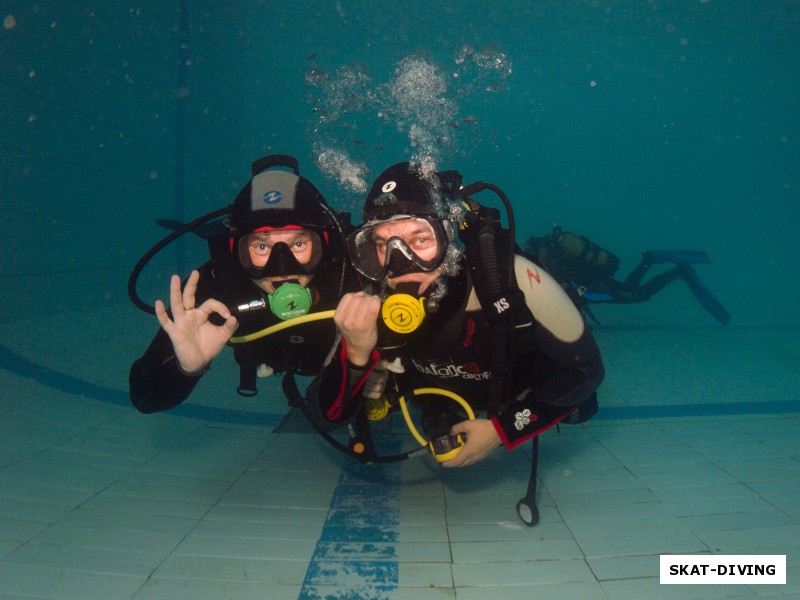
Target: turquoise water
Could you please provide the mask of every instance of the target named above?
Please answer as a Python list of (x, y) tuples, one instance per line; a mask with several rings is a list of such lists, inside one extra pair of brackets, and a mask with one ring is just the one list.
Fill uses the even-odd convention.
[[(734, 315), (733, 326), (797, 326), (795, 224), (798, 220), (798, 2), (770, 2), (766, 7), (747, 2), (475, 2), (185, 2), (4, 3), (1, 58), (3, 240), (1, 322), (29, 319), (43, 311), (73, 312), (126, 303), (125, 281), (131, 265), (164, 231), (153, 224), (156, 218), (190, 218), (227, 204), (247, 179), (250, 161), (269, 152), (297, 155), (303, 173), (322, 187), (331, 204), (358, 212), (361, 196), (354, 191), (352, 169), (363, 169), (362, 183), (396, 161), (430, 155), (441, 168), (458, 168), (468, 181), (481, 179), (501, 186), (514, 201), (521, 236), (548, 231), (554, 222), (584, 234), (622, 257), (621, 275), (631, 269), (646, 248), (701, 248), (713, 258), (700, 274)], [(686, 291), (674, 289), (644, 306), (602, 310), (611, 324), (709, 325)], [(176, 259), (170, 258), (146, 277), (144, 292), (157, 293)], [(204, 249), (189, 244), (186, 266), (202, 260)], [(47, 231), (47, 242), (30, 244), (31, 233)], [(181, 4), (188, 23), (181, 38)]]
[[(45, 598), (385, 598), (602, 598), (797, 597), (800, 548), (798, 413), (798, 252), (800, 1), (482, 2), (108, 0), (83, 2), (5, 0), (0, 6), (0, 287), (0, 596)], [(277, 380), (263, 380), (254, 399), (235, 395), (237, 370), (230, 353), (221, 356), (187, 402), (164, 415), (140, 416), (127, 403), (127, 370), (148, 344), (158, 324), (131, 306), (126, 287), (131, 267), (165, 233), (155, 219), (191, 219), (228, 204), (249, 178), (251, 161), (270, 153), (290, 153), (335, 207), (357, 213), (370, 178), (395, 162), (421, 157), (504, 189), (514, 203), (520, 242), (557, 224), (590, 237), (619, 256), (624, 277), (647, 248), (705, 249), (713, 261), (697, 271), (734, 317), (727, 329), (709, 317), (680, 282), (641, 305), (596, 307), (598, 339), (607, 369), (598, 416), (586, 425), (543, 434), (539, 476), (542, 523), (532, 530), (520, 525), (514, 510), (530, 468), (529, 449), (497, 453), (471, 470), (443, 470), (424, 458), (373, 469), (345, 460), (304, 428), (275, 430), (288, 411)], [(786, 586), (660, 586), (659, 554), (785, 554), (790, 572)], [(152, 261), (138, 287), (145, 301), (164, 296), (170, 274), (200, 264), (208, 254), (202, 240), (190, 236)], [(378, 441), (407, 447), (414, 442), (405, 431)]]

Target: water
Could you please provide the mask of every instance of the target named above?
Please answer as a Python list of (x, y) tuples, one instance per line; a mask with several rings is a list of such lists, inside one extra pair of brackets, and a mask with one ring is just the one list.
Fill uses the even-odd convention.
[[(194, 218), (230, 203), (250, 176), (250, 162), (268, 153), (290, 153), (333, 206), (359, 216), (365, 192), (378, 172), (399, 161), (410, 160), (501, 186), (515, 206), (519, 243), (556, 225), (586, 235), (621, 258), (624, 277), (648, 248), (704, 249), (713, 260), (697, 271), (734, 317), (726, 329), (710, 318), (679, 281), (641, 305), (596, 307), (597, 333), (608, 369), (596, 422), (544, 442), (545, 526), (533, 538), (503, 521), (501, 541), (543, 547), (547, 564), (531, 559), (531, 587), (550, 574), (554, 562), (567, 569), (559, 581), (604, 587), (600, 597), (655, 597), (654, 573), (631, 555), (681, 552), (787, 552), (797, 590), (797, 390), (800, 383), (798, 245), (800, 170), (800, 1), (721, 0), (437, 2), (119, 0), (72, 2), (8, 0), (0, 8), (0, 237), (0, 323), (3, 383), (0, 512), (9, 525), (3, 536), (0, 588), (15, 596), (88, 598), (87, 585), (100, 597), (178, 597), (182, 587), (214, 597), (262, 596), (265, 585), (297, 598), (313, 552), (322, 565), (328, 546), (316, 542), (335, 489), (348, 490), (339, 463), (302, 434), (267, 435), (286, 410), (277, 385), (264, 384), (260, 397), (246, 401), (233, 395), (237, 370), (221, 359), (181, 412), (149, 418), (124, 405), (128, 366), (144, 350), (157, 324), (131, 307), (126, 288), (131, 267), (150, 246), (168, 233), (155, 220)], [(421, 461), (403, 466), (403, 487), (415, 492), (388, 502), (401, 536), (423, 529), (417, 585), (476, 594), (495, 571), (468, 542), (499, 543), (488, 534), (511, 512), (527, 465), (517, 451), (481, 471), (448, 473), (445, 480)], [(193, 238), (163, 254), (145, 271), (139, 290), (147, 302), (166, 295), (170, 273), (197, 265), (208, 257), (204, 239)], [(221, 539), (233, 539), (228, 576), (197, 560), (208, 548), (216, 564)], [(277, 552), (281, 577), (241, 581), (269, 562), (265, 552)], [(392, 554), (393, 585), (407, 585), (409, 573)], [(549, 547), (578, 556), (574, 572)], [(588, 478), (595, 493), (586, 495), (579, 478)], [(587, 598), (585, 587), (562, 593)], [(137, 543), (129, 532), (148, 528)], [(287, 478), (291, 494), (277, 498)]]
[[(511, 2), (489, 8), (481, 3), (404, 3), (402, 7), (371, 3), (238, 3), (228, 7), (206, 2), (186, 2), (190, 27), (183, 47), (179, 35), (178, 3), (63, 6), (12, 1), (3, 8), (3, 200), (7, 216), (1, 233), (8, 242), (0, 277), (12, 283), (0, 310), (3, 322), (33, 317), (40, 310), (72, 311), (125, 303), (124, 282), (129, 264), (164, 232), (153, 225), (155, 218), (173, 218), (182, 210), (175, 192), (182, 178), (184, 219), (227, 204), (248, 177), (248, 162), (273, 151), (297, 155), (303, 173), (319, 184), (332, 204), (357, 213), (370, 177), (399, 160), (414, 159), (502, 186), (514, 203), (522, 234), (547, 232), (554, 222), (584, 234), (618, 254), (630, 270), (647, 247), (694, 247), (706, 250), (714, 262), (703, 274), (742, 325), (798, 325), (797, 279), (789, 275), (800, 254), (792, 239), (798, 214), (797, 17), (796, 2), (778, 3), (768, 10), (750, 11), (747, 2), (627, 3), (599, 2)], [(85, 267), (98, 274), (79, 294), (54, 301), (42, 273), (60, 288), (71, 287), (70, 277)], [(686, 307), (665, 301), (650, 321), (665, 324), (704, 323), (688, 317)], [(185, 99), (184, 168), (176, 174), (176, 108)], [(51, 228), (51, 244), (68, 251), (53, 259), (48, 246), (28, 244), (29, 231)], [(191, 250), (186, 263), (202, 259)]]

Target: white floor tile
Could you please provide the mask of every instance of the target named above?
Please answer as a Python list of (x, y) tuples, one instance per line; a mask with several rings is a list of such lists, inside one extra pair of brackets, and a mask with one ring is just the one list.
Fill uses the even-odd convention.
[[(274, 433), (263, 425), (183, 417), (170, 413), (145, 416), (113, 401), (125, 393), (125, 368), (101, 368), (102, 358), (112, 352), (130, 362), (139, 351), (117, 337), (98, 335), (82, 351), (73, 340), (88, 324), (74, 322), (48, 344), (28, 338), (15, 351), (57, 373), (72, 364), (71, 377), (86, 383), (88, 394), (72, 394), (0, 369), (0, 388), (18, 393), (0, 398), (0, 415), (6, 427), (0, 450), (0, 598), (178, 600), (342, 597), (380, 595), (387, 600), (468, 599), (591, 599), (792, 597), (790, 589), (707, 586), (658, 586), (658, 555), (666, 553), (785, 553), (795, 586), (800, 568), (800, 417), (796, 415), (636, 418), (637, 407), (741, 401), (797, 400), (789, 378), (769, 394), (740, 377), (732, 384), (705, 383), (699, 368), (684, 381), (654, 372), (642, 352), (684, 364), (668, 352), (651, 347), (647, 331), (606, 331), (612, 378), (600, 405), (627, 408), (628, 417), (550, 431), (541, 437), (537, 502), (542, 517), (539, 525), (531, 529), (520, 522), (514, 506), (525, 493), (530, 467), (530, 446), (509, 453), (501, 449), (471, 469), (446, 470), (424, 455), (397, 465), (357, 466), (311, 433)], [(281, 415), (287, 411), (276, 380), (264, 382), (260, 396), (240, 403), (233, 390), (234, 366), (224, 361), (188, 402), (196, 405)], [(670, 332), (665, 343), (688, 343), (693, 353), (721, 342), (719, 337)], [(737, 331), (725, 343), (751, 344), (757, 336)], [(11, 328), (0, 328), (0, 337), (21, 337)], [(393, 437), (409, 442), (401, 427)], [(70, 362), (58, 360), (68, 350)]]

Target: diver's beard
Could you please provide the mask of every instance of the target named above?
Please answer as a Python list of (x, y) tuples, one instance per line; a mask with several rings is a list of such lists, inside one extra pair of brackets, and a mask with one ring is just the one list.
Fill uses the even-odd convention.
[[(441, 272), (437, 269), (429, 272), (422, 272), (418, 271), (402, 275), (390, 274), (385, 281), (387, 285), (393, 289), (399, 289), (398, 286), (402, 286), (403, 292), (419, 297), (424, 296), (429, 294), (431, 289), (435, 288), (437, 282), (441, 277)], [(411, 286), (416, 286), (416, 290), (411, 291)]]
[(421, 282), (412, 281), (400, 282), (393, 282), (391, 279), (386, 281), (385, 295), (390, 295), (394, 293), (401, 293), (410, 295), (418, 299), (424, 295), (420, 293), (420, 287), (424, 284)]

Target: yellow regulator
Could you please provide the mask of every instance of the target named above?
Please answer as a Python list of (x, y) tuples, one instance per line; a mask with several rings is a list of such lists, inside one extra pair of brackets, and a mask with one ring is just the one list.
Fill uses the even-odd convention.
[(424, 298), (416, 298), (408, 294), (401, 293), (397, 293), (389, 296), (382, 305), (381, 314), (385, 325), (392, 331), (403, 334), (411, 333), (419, 328), (425, 316)]

